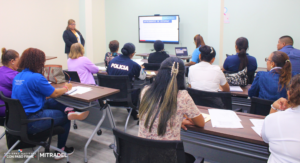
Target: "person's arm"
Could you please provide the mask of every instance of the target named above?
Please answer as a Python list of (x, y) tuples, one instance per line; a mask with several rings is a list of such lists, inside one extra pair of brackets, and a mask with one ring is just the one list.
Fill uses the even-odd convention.
[(223, 89), (220, 89), (224, 92), (230, 92), (230, 88), (229, 84), (228, 84), (225, 76), (223, 72), (221, 71), (219, 71), (220, 81), (220, 87)]
[(67, 83), (66, 82), (65, 87), (61, 88), (56, 88), (53, 93), (48, 97), (52, 98), (55, 98), (60, 96), (72, 89), (72, 84), (71, 83)]
[(86, 57), (85, 57), (81, 59), (84, 59), (84, 67), (89, 71), (92, 73), (97, 73), (99, 70), (99, 68)]
[(282, 111), (286, 110), (289, 106), (288, 104), (288, 100), (284, 98), (281, 98), (279, 99), (273, 103), (270, 110), (270, 114), (277, 112), (278, 110)]
[(187, 94), (186, 97), (186, 108), (187, 106), (186, 114), (186, 118), (194, 124), (199, 127), (204, 127), (205, 123), (205, 122), (204, 118), (199, 110), (195, 104), (193, 100), (189, 94)]
[(82, 35), (78, 30), (77, 32), (80, 36), (80, 40), (82, 45), (84, 46), (85, 45), (85, 41)]
[(252, 84), (250, 89), (248, 91), (248, 95), (250, 98), (254, 96), (257, 97), (258, 97), (259, 93), (259, 78), (261, 73), (259, 71), (256, 75), (256, 76)]
[(72, 47), (71, 46), (73, 43), (69, 41), (69, 37), (67, 33), (67, 31), (64, 31), (63, 35), (63, 39), (65, 43), (68, 47)]

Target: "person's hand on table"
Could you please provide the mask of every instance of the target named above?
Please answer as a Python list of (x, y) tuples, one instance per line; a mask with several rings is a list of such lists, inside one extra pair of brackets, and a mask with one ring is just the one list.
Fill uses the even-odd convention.
[(141, 68), (144, 69), (145, 68), (144, 65), (141, 65)]
[(183, 130), (187, 130), (186, 124), (187, 125), (194, 125), (193, 121), (185, 115), (184, 116), (185, 118), (182, 122), (181, 127)]
[(279, 99), (272, 104), (273, 107), (279, 110), (282, 110), (283, 111), (287, 109), (288, 107), (288, 100), (284, 98), (281, 98)]
[(73, 89), (72, 88), (72, 84), (70, 83), (66, 83), (65, 85), (68, 89), (69, 90)]

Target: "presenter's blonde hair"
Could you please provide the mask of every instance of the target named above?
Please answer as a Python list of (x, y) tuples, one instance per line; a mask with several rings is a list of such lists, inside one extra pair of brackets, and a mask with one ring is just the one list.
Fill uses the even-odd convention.
[(84, 52), (84, 46), (83, 48), (82, 44), (78, 43), (73, 43), (75, 44), (72, 44), (69, 55), (69, 58), (74, 59), (76, 59), (82, 56), (83, 56)]

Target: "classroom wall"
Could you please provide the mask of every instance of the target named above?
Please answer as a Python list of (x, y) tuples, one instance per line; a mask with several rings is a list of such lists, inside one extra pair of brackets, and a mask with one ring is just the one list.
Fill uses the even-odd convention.
[(128, 42), (132, 42), (136, 46), (136, 50), (137, 54), (142, 53), (151, 52), (150, 49), (154, 49), (153, 47), (153, 43), (139, 43), (138, 36), (138, 16), (159, 14), (162, 15), (180, 15), (180, 44), (165, 44), (165, 50), (169, 52), (169, 54), (175, 54), (175, 47), (182, 46), (187, 47), (190, 56), (195, 48), (193, 41), (193, 37), (197, 34), (203, 35), (205, 41), (208, 41), (207, 37), (208, 35), (208, 0), (188, 0), (186, 1), (178, 0), (127, 0), (105, 0), (105, 14), (106, 36), (106, 50), (109, 51), (108, 45), (111, 40), (118, 40), (120, 43), (120, 47), (119, 52), (124, 44)]
[(53, 60), (47, 61), (46, 64), (61, 64), (65, 68), (67, 68), (67, 57), (64, 51), (65, 44), (62, 38), (62, 35), (67, 25), (67, 21), (71, 18), (75, 20), (78, 28), (80, 26), (79, 15), (79, 5), (78, 0), (53, 0), (49, 1), (33, 0), (28, 0), (24, 1), (18, 0), (0, 0), (0, 48), (5, 47), (8, 49), (13, 49), (17, 51), (21, 54), (26, 49), (30, 47), (38, 48), (45, 52), (46, 55), (51, 56), (57, 56), (58, 58)]
[(243, 36), (248, 38), (249, 44), (249, 54), (255, 56), (257, 60), (259, 67), (266, 67), (266, 63), (264, 60), (264, 58), (268, 57), (272, 52), (277, 50), (277, 44), (279, 37), (285, 35), (289, 35), (293, 37), (294, 41), (294, 47), (300, 49), (300, 34), (299, 29), (300, 25), (300, 21), (298, 21), (298, 17), (300, 14), (300, 10), (298, 9), (300, 5), (300, 1), (296, 0), (287, 0), (283, 1), (279, 0), (232, 0), (225, 0), (225, 7), (227, 7), (229, 15), (229, 24), (224, 24), (224, 38), (223, 42), (224, 50), (223, 56), (225, 60), (225, 54), (235, 54), (235, 42), (237, 38)]

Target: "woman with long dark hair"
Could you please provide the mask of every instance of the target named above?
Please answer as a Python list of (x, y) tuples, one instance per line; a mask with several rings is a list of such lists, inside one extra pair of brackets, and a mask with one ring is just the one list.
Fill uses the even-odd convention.
[(70, 51), (71, 45), (74, 43), (79, 43), (83, 45), (83, 46), (85, 45), (85, 41), (81, 33), (76, 28), (75, 20), (71, 19), (69, 19), (68, 22), (68, 27), (67, 25), (66, 29), (63, 34), (63, 39), (65, 43), (65, 53), (66, 53), (68, 57), (68, 55)]
[[(274, 102), (271, 106), (270, 114), (265, 118), (263, 127), (262, 128), (261, 135), (264, 141), (269, 144), (270, 156), (268, 160), (269, 163), (286, 162), (294, 163), (295, 162), (300, 162), (300, 153), (299, 155), (300, 147), (300, 129), (299, 131), (300, 117), (300, 75), (296, 75), (291, 79), (291, 83), (287, 92), (287, 99), (281, 98)], [(271, 114), (276, 113), (277, 114)]]
[(202, 128), (205, 124), (204, 119), (201, 113), (188, 93), (185, 89), (185, 78), (184, 74), (185, 70), (183, 61), (181, 59), (174, 57), (170, 57), (165, 60), (162, 63), (155, 80), (151, 85), (144, 88), (141, 94), (141, 102), (139, 110), (139, 115), (140, 119), (139, 130), (138, 136), (144, 138), (162, 140), (180, 140), (180, 129), (185, 115), (190, 122)]
[(249, 46), (248, 39), (244, 37), (241, 37), (236, 40), (235, 47), (237, 53), (236, 55), (228, 56), (225, 61), (223, 67), (223, 71), (237, 72), (241, 71), (247, 67), (247, 71), (249, 72), (253, 72), (256, 71), (257, 67), (257, 62), (255, 57), (251, 56), (247, 53), (245, 52), (247, 51)]
[(289, 84), (292, 77), (292, 76), (296, 75), (296, 73), (292, 73), (291, 67), (291, 63), (287, 54), (283, 52), (279, 51), (275, 51), (270, 54), (268, 58), (264, 59), (267, 63), (267, 68), (268, 72), (265, 72), (261, 71), (257, 73), (251, 87), (248, 92), (249, 97), (253, 97), (253, 96), (269, 100), (276, 100), (282, 97), (286, 98), (287, 94), (287, 90), (286, 89)]

